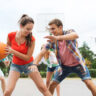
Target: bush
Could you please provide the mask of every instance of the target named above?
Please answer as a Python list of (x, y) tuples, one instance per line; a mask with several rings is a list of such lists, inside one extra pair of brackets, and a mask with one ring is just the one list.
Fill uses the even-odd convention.
[(89, 69), (91, 77), (96, 78), (96, 69)]
[(46, 72), (42, 71), (40, 73), (43, 78), (47, 77), (46, 76)]
[[(89, 69), (91, 77), (94, 78), (96, 78), (96, 69)], [(74, 76), (74, 78), (79, 76), (75, 73), (71, 73), (68, 77), (73, 78)], [(46, 72), (45, 71), (41, 71), (40, 73), (43, 78), (46, 78)], [(21, 78), (25, 78), (28, 77), (26, 74), (22, 73), (21, 76)]]
[[(89, 69), (90, 74), (92, 78), (96, 78), (96, 69)], [(79, 76), (75, 73), (73, 73), (68, 76), (69, 77), (77, 77)]]
[(38, 70), (41, 71), (46, 72), (47, 70), (47, 65), (43, 64), (41, 64), (38, 66)]
[(92, 62), (92, 68), (95, 69), (96, 69), (96, 57)]
[(71, 73), (68, 77), (72, 78), (70, 77), (74, 78), (72, 77), (77, 77), (79, 76), (75, 73)]
[(38, 69), (40, 73), (43, 78), (46, 78), (47, 67), (48, 66), (44, 64), (40, 64), (38, 67)]
[(27, 78), (29, 76), (23, 73), (19, 76), (22, 78)]

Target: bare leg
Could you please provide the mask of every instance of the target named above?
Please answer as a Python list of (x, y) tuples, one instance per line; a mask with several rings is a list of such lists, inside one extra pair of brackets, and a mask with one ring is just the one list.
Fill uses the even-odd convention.
[(3, 92), (4, 93), (6, 85), (6, 82), (4, 77), (2, 76), (0, 76), (1, 84), (1, 85)]
[(56, 88), (57, 96), (60, 96), (60, 84), (58, 84)]
[(55, 89), (59, 83), (58, 83), (54, 81), (52, 81), (49, 87), (49, 92), (50, 90), (51, 94), (53, 94)]
[(50, 92), (48, 90), (46, 86), (45, 86), (40, 74), (38, 71), (34, 71), (36, 72), (31, 72), (29, 75), (32, 80), (34, 81), (37, 87), (44, 96), (52, 96)]
[(46, 79), (46, 83), (47, 89), (49, 87), (50, 83), (53, 73), (54, 72), (47, 72)]
[[(56, 88), (57, 96), (60, 96), (60, 84), (58, 84)], [(56, 72), (57, 71), (54, 71), (54, 75)]]
[(20, 76), (20, 73), (15, 71), (10, 71), (9, 73), (7, 85), (4, 93), (4, 96), (11, 96), (13, 90), (14, 90), (16, 83)]
[(93, 80), (84, 80), (84, 82), (91, 92), (92, 92), (93, 96), (96, 96), (96, 87), (92, 81)]

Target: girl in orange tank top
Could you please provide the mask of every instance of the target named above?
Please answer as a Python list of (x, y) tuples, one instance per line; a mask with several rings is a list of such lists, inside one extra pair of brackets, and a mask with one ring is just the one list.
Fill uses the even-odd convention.
[[(13, 60), (11, 65), (9, 74), (8, 79), (8, 80), (5, 92), (4, 91), (4, 96), (11, 96), (12, 93), (15, 87), (16, 83), (20, 76), (20, 73), (24, 72), (25, 74), (29, 74), (28, 75), (35, 83), (41, 93), (45, 96), (52, 96), (45, 85), (44, 84), (44, 83), (41, 77), (37, 67), (36, 65), (32, 63), (33, 59), (33, 56), (32, 55), (34, 50), (35, 44), (35, 40), (33, 36), (32, 35), (32, 31), (34, 24), (34, 22), (32, 18), (24, 14), (19, 21), (20, 26), (20, 30), (17, 32), (12, 32), (8, 34), (8, 38), (7, 41), (8, 47), (6, 48), (7, 52), (7, 54), (13, 54)], [(30, 66), (33, 66), (33, 69), (30, 69)]]

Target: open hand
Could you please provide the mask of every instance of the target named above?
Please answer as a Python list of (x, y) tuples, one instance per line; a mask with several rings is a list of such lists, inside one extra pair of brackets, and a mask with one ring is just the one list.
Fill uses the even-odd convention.
[(49, 40), (47, 41), (54, 42), (57, 40), (57, 36), (46, 36), (43, 38), (48, 38)]
[(38, 70), (38, 69), (36, 65), (32, 65), (29, 67), (27, 68), (33, 72), (37, 72)]
[(8, 45), (5, 49), (6, 51), (6, 55), (11, 54), (13, 49), (9, 46)]

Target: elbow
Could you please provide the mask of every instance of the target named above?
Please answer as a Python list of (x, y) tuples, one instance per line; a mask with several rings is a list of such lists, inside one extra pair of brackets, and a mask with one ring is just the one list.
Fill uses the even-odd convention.
[(76, 39), (79, 38), (79, 35), (76, 34)]
[(74, 40), (79, 38), (78, 34), (74, 33), (72, 33), (71, 37), (70, 35), (70, 40)]
[(79, 37), (79, 35), (75, 33), (74, 35), (74, 39), (80, 38)]
[(31, 57), (27, 57), (23, 60), (28, 61), (32, 58)]

